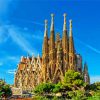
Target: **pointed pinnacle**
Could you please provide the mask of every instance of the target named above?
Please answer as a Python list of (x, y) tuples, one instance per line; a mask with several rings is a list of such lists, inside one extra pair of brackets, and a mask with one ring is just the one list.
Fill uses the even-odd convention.
[(65, 12), (64, 14), (63, 17), (64, 15), (64, 20), (63, 31), (66, 30), (66, 18), (67, 14)]
[(69, 20), (70, 26), (70, 32), (69, 36), (72, 36), (72, 20)]
[(47, 35), (47, 26), (48, 22), (49, 21), (45, 20), (45, 26), (44, 37), (48, 36)]
[(54, 14), (51, 14), (51, 29), (49, 30), (53, 31), (54, 29)]

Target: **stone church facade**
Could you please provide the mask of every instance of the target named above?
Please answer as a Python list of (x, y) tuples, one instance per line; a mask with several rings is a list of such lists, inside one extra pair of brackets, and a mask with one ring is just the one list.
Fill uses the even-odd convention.
[[(36, 57), (32, 56), (31, 58), (30, 56), (24, 57), (22, 56), (19, 64), (18, 65), (17, 70), (15, 74), (14, 82), (14, 86), (17, 88), (21, 88), (23, 90), (28, 90), (30, 91), (36, 86), (42, 82), (49, 82), (56, 83), (63, 80), (64, 76), (66, 71), (70, 69), (73, 70), (80, 72), (83, 75), (84, 79), (85, 82), (90, 83), (90, 80), (88, 72), (87, 66), (85, 63), (84, 70), (82, 70), (82, 59), (81, 55), (76, 53), (74, 45), (74, 42), (72, 28), (72, 20), (69, 20), (69, 31), (68, 31), (67, 27), (66, 14), (64, 14), (64, 22), (63, 27), (62, 38), (61, 40), (60, 35), (58, 32), (56, 35), (56, 39), (55, 37), (54, 20), (54, 14), (51, 14), (51, 20), (50, 35), (50, 39), (48, 36), (48, 24), (46, 19), (45, 22), (44, 39), (42, 49), (42, 57), (39, 56), (39, 55)], [(69, 36), (68, 35), (69, 32)]]

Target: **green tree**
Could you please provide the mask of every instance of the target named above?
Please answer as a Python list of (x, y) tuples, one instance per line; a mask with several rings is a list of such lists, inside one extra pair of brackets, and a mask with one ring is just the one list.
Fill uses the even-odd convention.
[(91, 98), (95, 100), (96, 97), (96, 100), (100, 100), (100, 82), (96, 82), (92, 84), (89, 86), (89, 88), (90, 92), (92, 96), (92, 97), (89, 98), (90, 100)]
[(12, 93), (11, 89), (9, 85), (5, 84), (2, 88), (2, 92), (5, 93), (3, 95), (4, 97), (8, 97), (12, 95)]
[(60, 82), (56, 84), (55, 83), (53, 91), (54, 93), (61, 92), (62, 88), (62, 83)]
[(6, 84), (3, 80), (0, 80), (0, 98), (5, 97), (6, 98), (12, 95), (12, 91), (11, 90), (10, 85)]
[(85, 86), (87, 84), (84, 83), (82, 75), (78, 72), (76, 72), (73, 70), (69, 70), (65, 73), (64, 82), (62, 84), (66, 87), (70, 89), (68, 90), (79, 89), (81, 87)]
[(37, 86), (35, 87), (36, 88), (32, 91), (38, 94), (40, 94), (49, 93), (53, 91), (54, 85), (55, 84), (49, 83), (42, 83)]
[[(36, 86), (36, 88), (34, 90), (35, 93), (40, 95), (41, 94), (43, 95), (40, 96), (44, 98), (44, 97), (49, 95), (44, 95), (44, 94), (49, 93), (49, 94), (53, 92), (54, 93), (56, 93), (61, 92), (61, 96), (60, 96), (62, 99), (63, 97), (66, 98), (76, 100), (100, 100), (100, 82), (92, 83), (94, 84), (89, 84), (85, 83), (82, 76), (79, 72), (75, 72), (74, 70), (68, 70), (65, 74), (64, 80), (63, 81), (56, 84), (48, 83), (41, 83), (40, 85)], [(58, 99), (59, 97), (55, 97), (54, 99)], [(51, 94), (52, 98), (53, 99), (53, 97)], [(49, 98), (47, 97), (44, 99)]]

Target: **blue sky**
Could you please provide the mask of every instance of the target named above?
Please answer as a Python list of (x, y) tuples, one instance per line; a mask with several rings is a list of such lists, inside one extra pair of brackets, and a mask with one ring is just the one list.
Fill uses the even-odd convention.
[[(0, 0), (0, 78), (1, 78), (5, 79), (7, 83), (13, 84), (14, 76), (14, 72), (16, 69), (21, 56), (27, 56), (28, 52), (31, 56), (33, 53), (36, 57), (37, 56), (39, 52), (40, 56), (42, 52), (42, 45), (44, 30), (44, 20), (47, 19), (48, 21), (48, 25), (50, 28), (50, 21), (51, 17), (50, 14), (53, 13), (55, 14), (55, 33), (60, 32), (61, 37), (62, 36), (63, 22), (63, 13), (67, 13), (67, 24), (69, 24), (69, 19), (73, 19), (73, 32), (76, 52), (81, 54), (83, 58), (83, 64), (86, 60), (88, 67), (89, 73), (91, 77), (91, 82), (100, 81), (100, 23), (100, 4), (99, 0), (98, 1), (82, 0), (83, 1), (75, 0)], [(69, 28), (69, 26), (66, 27)], [(50, 30), (49, 27), (48, 30)]]

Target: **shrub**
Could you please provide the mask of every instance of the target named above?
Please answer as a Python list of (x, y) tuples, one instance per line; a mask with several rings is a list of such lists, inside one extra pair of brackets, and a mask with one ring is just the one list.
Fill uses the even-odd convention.
[(59, 83), (54, 85), (53, 93), (54, 91), (54, 93), (61, 92), (62, 86), (62, 85), (59, 81)]
[(38, 94), (49, 93), (53, 91), (54, 85), (55, 84), (49, 83), (41, 83), (40, 85), (36, 86), (34, 90), (32, 91)]
[(3, 97), (10, 97), (12, 95), (12, 91), (11, 90), (10, 85), (6, 84), (3, 80), (0, 80), (0, 95), (1, 99)]

